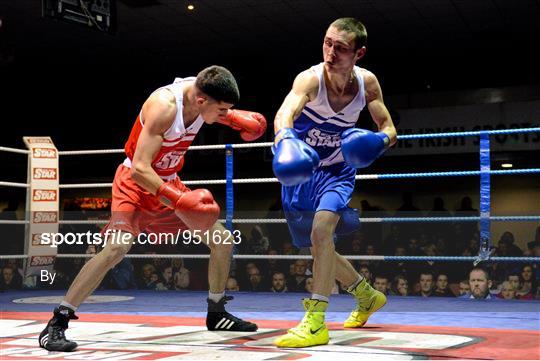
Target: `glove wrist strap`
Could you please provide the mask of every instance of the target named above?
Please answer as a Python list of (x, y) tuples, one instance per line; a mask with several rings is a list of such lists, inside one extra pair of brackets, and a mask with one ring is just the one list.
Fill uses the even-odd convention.
[(170, 208), (174, 209), (176, 203), (183, 193), (176, 187), (168, 182), (164, 182), (157, 190), (156, 195), (161, 203)]

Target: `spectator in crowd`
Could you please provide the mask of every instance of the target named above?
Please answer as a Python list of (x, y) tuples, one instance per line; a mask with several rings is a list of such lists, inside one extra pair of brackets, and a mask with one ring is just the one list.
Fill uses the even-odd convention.
[(263, 233), (261, 226), (257, 225), (251, 229), (251, 239), (249, 243), (251, 250), (254, 254), (266, 254), (268, 250), (269, 246), (269, 240)]
[(468, 280), (461, 280), (459, 284), (459, 297), (470, 294), (470, 286)]
[(518, 291), (518, 299), (534, 299), (536, 294), (537, 284), (533, 273), (533, 269), (532, 265), (526, 264), (522, 266), (520, 274), (521, 287)]
[(368, 265), (364, 263), (360, 265), (359, 272), (366, 280), (369, 284), (372, 284), (372, 274)]
[(432, 297), (433, 295), (433, 276), (434, 275), (429, 272), (424, 271), (420, 273), (419, 282), (420, 288), (419, 292), (415, 294), (416, 296), (427, 297)]
[(177, 259), (182, 262), (175, 262), (171, 268), (171, 271), (174, 271), (173, 275), (174, 289), (179, 290), (184, 290), (190, 288), (191, 283), (192, 283), (190, 271), (185, 267), (182, 259)]
[(231, 292), (235, 292), (239, 291), (239, 287), (238, 283), (236, 279), (232, 277), (229, 277), (226, 283), (226, 291)]
[(433, 296), (440, 297), (455, 297), (454, 293), (451, 291), (448, 285), (448, 277), (445, 273), (441, 273), (437, 275), (436, 285), (433, 294)]
[(20, 289), (22, 285), (22, 283), (13, 275), (15, 274), (14, 270), (10, 267), (6, 267), (8, 266), (2, 268), (2, 283), (0, 288), (5, 290), (12, 289)]
[(164, 287), (169, 290), (173, 290), (175, 289), (174, 276), (172, 272), (172, 268), (173, 267), (169, 266), (164, 268), (161, 274), (161, 280)]
[[(277, 259), (273, 258), (269, 258), (267, 261), (267, 268), (265, 274), (271, 278), (273, 274), (277, 272), (285, 272), (287, 267), (287, 264), (282, 260)], [(269, 249), (268, 252), (267, 252), (269, 256), (277, 256), (278, 252), (274, 249)]]
[(287, 286), (285, 276), (283, 272), (274, 272), (272, 276), (272, 285), (270, 289), (271, 292), (281, 293), (283, 292), (287, 292)]
[(304, 292), (305, 288), (307, 264), (306, 260), (297, 260), (294, 262), (293, 273), (287, 281), (287, 285), (289, 290), (293, 292)]
[(305, 286), (304, 291), (310, 294), (314, 293), (313, 292), (313, 284), (314, 282), (312, 277), (308, 277), (307, 279), (306, 277), (305, 284), (304, 282)]
[(266, 290), (264, 289), (263, 280), (260, 271), (257, 267), (253, 267), (249, 269), (248, 274), (249, 279), (248, 286), (248, 291), (262, 291)]
[(501, 284), (499, 293), (497, 296), (498, 298), (507, 299), (516, 299), (516, 290), (514, 286), (511, 282), (507, 281), (505, 281)]
[(156, 274), (156, 272), (155, 267), (151, 264), (147, 263), (143, 265), (142, 270), (142, 276), (139, 281), (138, 287), (139, 289), (148, 290), (155, 290), (156, 284), (157, 283), (155, 277), (152, 276)]
[(14, 272), (14, 275), (15, 279), (20, 279), (22, 283), (24, 276), (24, 272), (22, 268), (20, 266), (20, 260), (16, 259), (7, 259), (6, 262), (5, 266), (12, 268)]
[[(387, 271), (389, 275), (400, 275), (406, 278), (410, 276), (409, 266), (410, 266), (407, 262), (403, 261), (398, 261), (394, 262), (389, 262), (388, 264), (384, 264), (384, 267)], [(400, 256), (398, 257), (406, 256), (406, 248), (402, 245), (397, 245), (394, 251), (394, 256)]]
[(386, 276), (380, 275), (376, 275), (374, 279), (373, 286), (373, 288), (377, 290), (386, 295), (388, 295), (389, 286), (388, 279)]
[(492, 283), (489, 273), (484, 269), (480, 267), (475, 267), (469, 272), (469, 277), (470, 295), (463, 296), (466, 298), (475, 299), (493, 299), (490, 290)]
[(503, 242), (506, 247), (506, 255), (509, 256), (514, 257), (518, 257), (523, 255), (523, 251), (517, 246), (515, 244), (515, 238), (512, 232), (506, 231), (501, 236), (499, 243)]
[(408, 281), (405, 276), (401, 275), (397, 275), (394, 279), (391, 288), (390, 294), (398, 296), (408, 296), (409, 292), (408, 291)]
[[(129, 258), (123, 258), (110, 272), (110, 283), (111, 287), (117, 289), (121, 290), (130, 289), (137, 289), (137, 283), (135, 279), (135, 272), (133, 264)], [(68, 288), (71, 281), (67, 285)]]
[(283, 251), (283, 255), (292, 255), (296, 254), (296, 251), (291, 242), (287, 241), (285, 243), (284, 241), (282, 247)]

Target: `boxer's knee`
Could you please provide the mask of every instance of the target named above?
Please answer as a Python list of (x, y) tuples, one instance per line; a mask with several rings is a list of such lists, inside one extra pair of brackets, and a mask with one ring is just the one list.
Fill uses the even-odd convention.
[(133, 236), (131, 234), (130, 237), (126, 237), (126, 239), (122, 239), (122, 242), (116, 242), (112, 241), (107, 244), (101, 253), (109, 267), (113, 267), (120, 262), (129, 251), (132, 245)]
[(224, 227), (221, 223), (217, 222), (209, 231), (209, 237), (205, 242), (212, 252), (217, 252), (230, 254), (234, 246), (235, 239), (233, 234)]
[(318, 227), (315, 223), (311, 233), (312, 249), (316, 252), (321, 249), (333, 248), (334, 244), (333, 239), (333, 233), (324, 225)]

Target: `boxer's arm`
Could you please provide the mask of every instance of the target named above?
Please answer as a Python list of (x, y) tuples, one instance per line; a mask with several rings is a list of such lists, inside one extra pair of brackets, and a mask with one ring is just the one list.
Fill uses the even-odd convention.
[(166, 90), (161, 90), (152, 94), (142, 107), (142, 118), (144, 121), (144, 126), (139, 136), (134, 156), (132, 162), (132, 169), (131, 174), (134, 181), (139, 185), (152, 194), (156, 194), (157, 190), (164, 182), (158, 175), (152, 167), (152, 163), (161, 148), (165, 131), (171, 126), (176, 114), (176, 101), (174, 95)]
[[(277, 113), (274, 122), (274, 131), (276, 135), (281, 128), (293, 128), (293, 122), (300, 114), (307, 102), (316, 97), (318, 90), (318, 79), (312, 71), (306, 70), (297, 76), (289, 93), (282, 104)], [(275, 139), (274, 144), (279, 143), (279, 136)]]
[(378, 130), (387, 134), (390, 140), (390, 146), (395, 144), (397, 140), (397, 133), (389, 112), (384, 103), (381, 88), (377, 78), (373, 73), (366, 71), (364, 74), (366, 101), (370, 114), (373, 120), (378, 126)]

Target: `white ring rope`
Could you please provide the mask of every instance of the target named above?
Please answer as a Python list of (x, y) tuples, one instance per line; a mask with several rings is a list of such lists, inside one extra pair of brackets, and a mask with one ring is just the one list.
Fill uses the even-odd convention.
[(0, 181), (0, 186), (11, 187), (28, 188), (29, 188), (29, 184), (28, 183), (24, 183), (10, 182)]
[(30, 152), (29, 150), (19, 149), (7, 147), (0, 146), (0, 151), (15, 153), (24, 154), (29, 154)]
[[(173, 259), (209, 259), (211, 254), (187, 254), (183, 255), (175, 254), (127, 254), (124, 258), (142, 259), (146, 258)], [(248, 255), (231, 255), (235, 259), (266, 259), (289, 260), (296, 260), (300, 259), (309, 260), (313, 259), (311, 255)], [(363, 260), (384, 261), (384, 256), (366, 256), (344, 255), (345, 258), (352, 260)], [(58, 254), (55, 258), (92, 258), (96, 254)], [(31, 257), (30, 255), (0, 255), (0, 259), (25, 259)]]
[[(105, 154), (109, 154), (124, 153), (125, 149), (99, 149), (95, 150), (83, 150), (63, 151), (59, 151), (58, 154), (66, 156), (75, 155), (86, 155)], [(263, 142), (259, 143), (247, 143), (231, 144), (231, 148), (238, 148), (236, 149), (245, 148), (269, 147), (274, 143), (270, 142)], [(190, 146), (188, 150), (215, 150), (226, 149), (226, 144), (219, 144), (217, 145), (202, 145)], [(23, 151), (11, 148), (6, 148), (0, 147), (0, 150), (10, 149), (10, 151), (25, 152), (28, 154), (28, 151)]]

